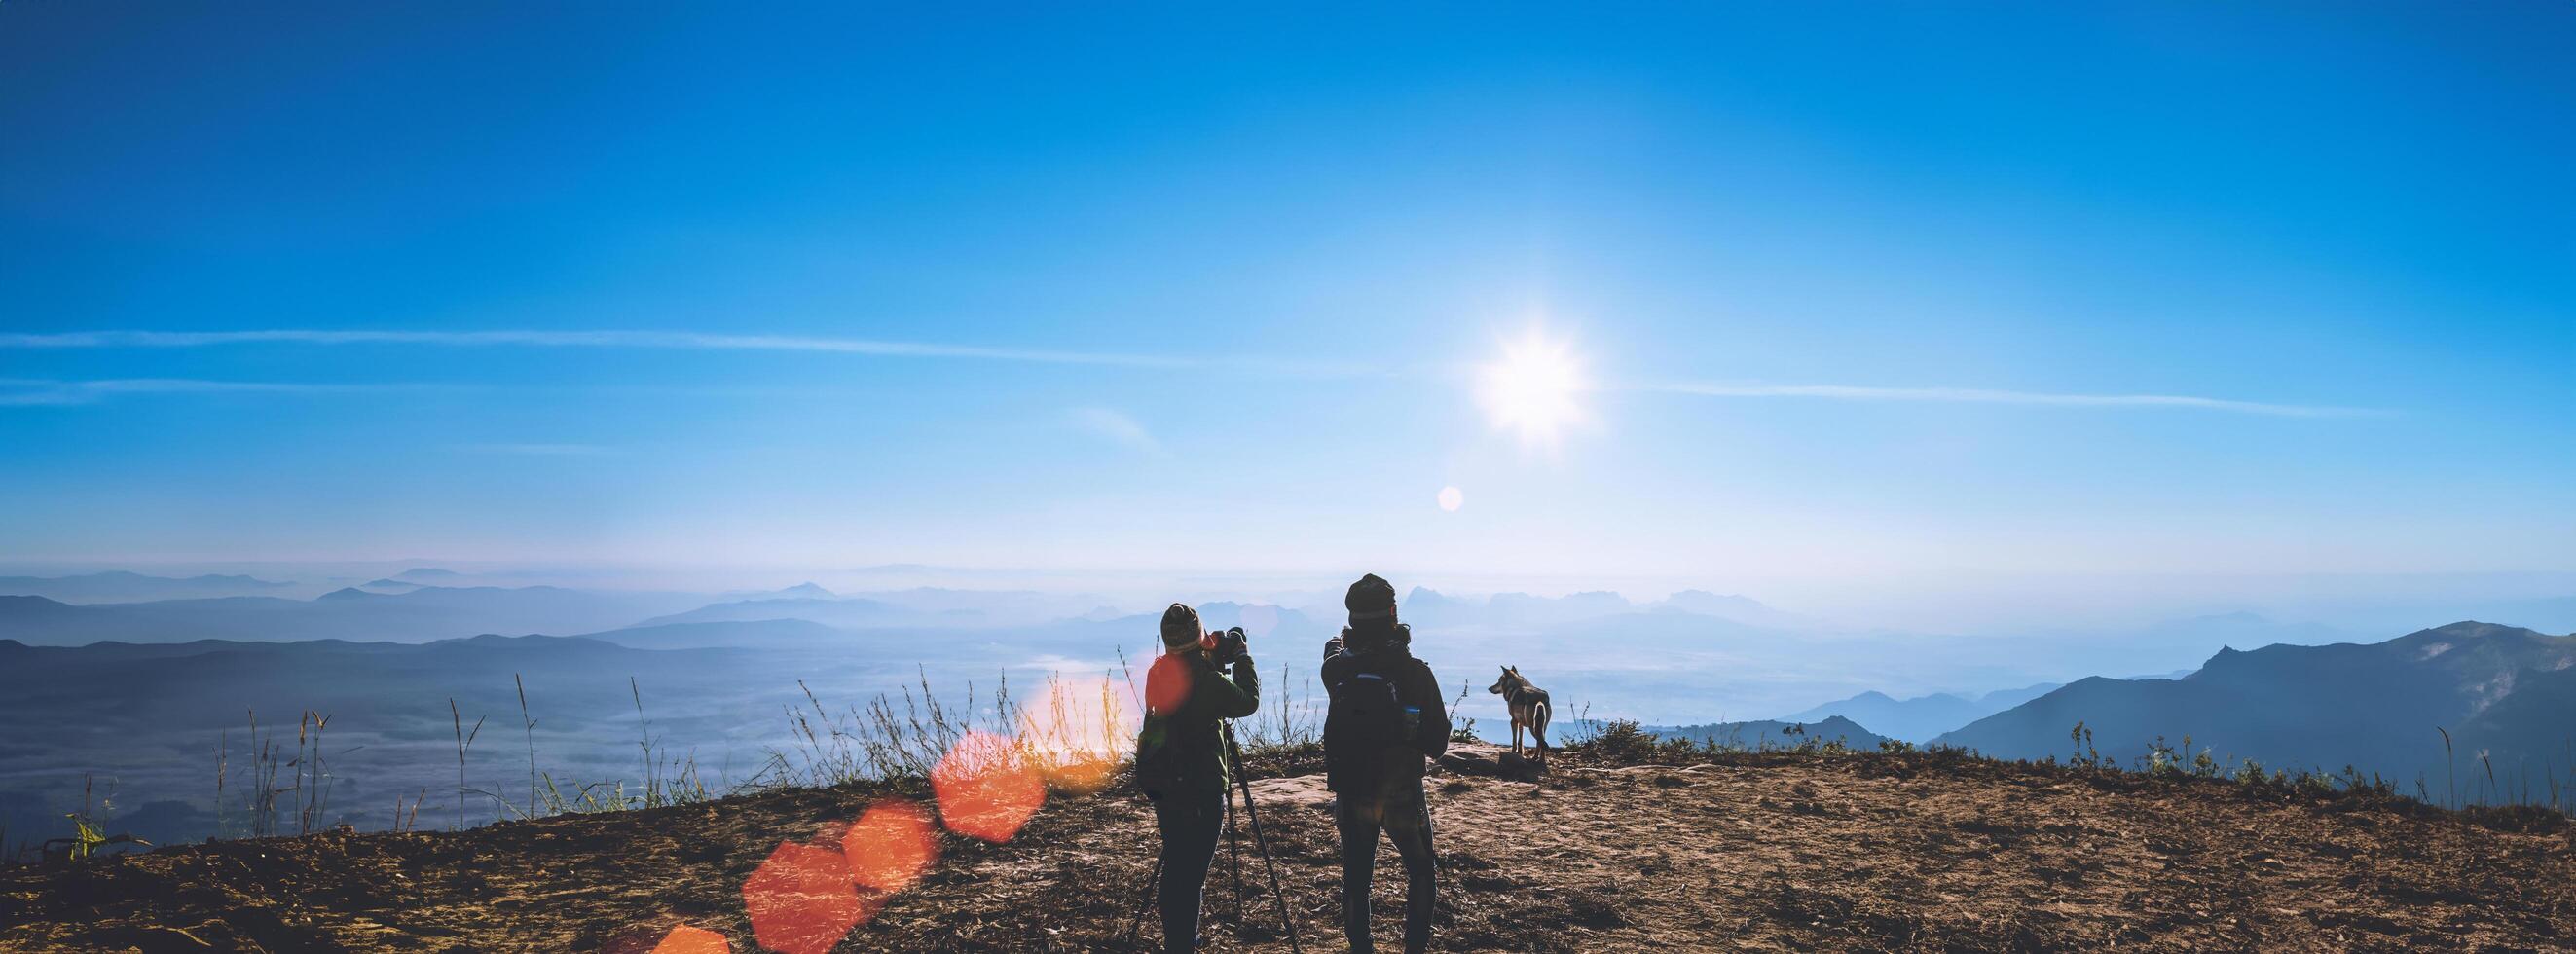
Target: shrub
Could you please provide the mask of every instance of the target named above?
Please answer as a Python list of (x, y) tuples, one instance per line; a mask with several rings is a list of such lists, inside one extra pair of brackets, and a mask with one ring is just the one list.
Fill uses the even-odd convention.
[(1658, 752), (1659, 742), (1654, 736), (1643, 731), (1639, 722), (1631, 719), (1618, 719), (1605, 722), (1599, 732), (1583, 743), (1582, 750), (1590, 757), (1609, 764), (1636, 764), (1652, 761)]

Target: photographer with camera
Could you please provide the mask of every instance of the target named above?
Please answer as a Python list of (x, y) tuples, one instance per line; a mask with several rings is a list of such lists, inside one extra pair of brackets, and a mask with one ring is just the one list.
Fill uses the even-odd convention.
[(1353, 952), (1372, 952), (1369, 897), (1380, 831), (1396, 847), (1407, 873), (1404, 939), (1407, 952), (1423, 952), (1429, 944), (1436, 894), (1436, 874), (1431, 823), (1423, 789), (1426, 760), (1444, 753), (1453, 727), (1442, 704), (1438, 681), (1426, 663), (1410, 655), (1411, 629), (1396, 619), (1397, 603), (1392, 584), (1371, 573), (1352, 585), (1345, 596), (1350, 625), (1327, 644), (1321, 674), (1330, 697), (1325, 733), (1327, 785), (1334, 792), (1344, 874), (1343, 895), (1346, 934)]
[(1223, 825), (1223, 803), (1229, 783), (1220, 721), (1248, 716), (1258, 708), (1258, 674), (1240, 626), (1221, 633), (1202, 633), (1197, 612), (1176, 602), (1164, 614), (1160, 626), (1165, 651), (1150, 667), (1146, 687), (1146, 713), (1137, 743), (1136, 776), (1139, 787), (1154, 805), (1163, 849), (1157, 893), (1167, 953), (1194, 952), (1203, 891)]

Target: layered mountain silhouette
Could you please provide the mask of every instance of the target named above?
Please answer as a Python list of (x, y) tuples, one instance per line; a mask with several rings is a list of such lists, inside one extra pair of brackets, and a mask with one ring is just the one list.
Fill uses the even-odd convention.
[(682, 594), (576, 590), (547, 586), (513, 588), (424, 586), (392, 594), (347, 587), (307, 600), (253, 596), (79, 605), (33, 596), (0, 597), (0, 636), (35, 645), (73, 646), (100, 641), (179, 643), (203, 639), (290, 641), (326, 639), (414, 642), (487, 633), (584, 632), (614, 628), (698, 602), (699, 597)]
[(851, 649), (862, 645), (862, 635), (856, 632), (803, 619), (768, 619), (659, 623), (586, 634), (582, 637), (636, 649), (681, 649), (723, 647), (774, 649)]
[(110, 571), (90, 574), (56, 577), (10, 576), (0, 578), (0, 594), (43, 597), (66, 603), (100, 603), (263, 594), (290, 587), (291, 583), (264, 580), (244, 575), (204, 575), (182, 578), (153, 576), (124, 571)]
[(1870, 691), (1781, 717), (1780, 722), (1811, 723), (1842, 717), (1894, 738), (1921, 743), (1985, 717), (2008, 710), (2059, 688), (2059, 683), (2044, 683), (2021, 688), (2000, 690), (1974, 695), (1940, 693), (1899, 700), (1878, 691)]
[(1848, 718), (1834, 716), (1811, 722), (1792, 720), (1759, 720), (1687, 726), (1645, 726), (1643, 730), (1664, 739), (1685, 739), (1699, 743), (1759, 750), (1776, 747), (1796, 747), (1808, 741), (1819, 743), (1837, 741), (1853, 749), (1876, 750), (1886, 737), (1870, 731)]
[(1029, 591), (962, 590), (933, 587), (842, 595), (809, 581), (781, 590), (750, 594), (643, 621), (637, 625), (790, 619), (799, 619), (839, 628), (1018, 626), (1072, 617), (1089, 604), (1086, 597), (1068, 597)]
[(1742, 596), (1716, 594), (1699, 590), (1682, 590), (1663, 600), (1640, 604), (1612, 591), (1583, 591), (1552, 598), (1510, 591), (1478, 599), (1450, 595), (1416, 586), (1400, 602), (1403, 617), (1417, 626), (1489, 626), (1544, 627), (1585, 620), (1650, 613), (1672, 613), (1714, 618), (1752, 627), (1775, 628), (1802, 624), (1804, 620)]
[[(2548, 763), (2565, 768), (2576, 729), (2576, 636), (2551, 636), (2520, 627), (2462, 621), (2375, 644), (2275, 645), (2249, 651), (2223, 649), (2198, 670), (2178, 679), (2083, 679), (1939, 737), (1937, 741), (2007, 758), (2064, 757), (2075, 747), (2068, 733), (2080, 720), (2090, 732), (2092, 749), (2126, 761), (2160, 737), (2177, 746), (2190, 735), (2193, 756), (2204, 750), (2231, 768), (2250, 758), (2267, 765), (2339, 770), (2348, 764), (2408, 783), (2421, 776), (2438, 795), (2447, 777), (2466, 777), (2480, 750), (2492, 761), (2504, 785), (2521, 765), (2537, 776)], [(2452, 733), (2448, 753), (2438, 728)]]
[(678, 613), (645, 620), (640, 626), (653, 627), (669, 625), (774, 620), (800, 620), (832, 627), (855, 628), (922, 622), (921, 614), (883, 602), (864, 598), (770, 597), (717, 603)]

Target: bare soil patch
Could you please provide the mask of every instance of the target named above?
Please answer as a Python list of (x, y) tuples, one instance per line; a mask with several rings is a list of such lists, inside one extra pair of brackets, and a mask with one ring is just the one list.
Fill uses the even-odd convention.
[[(2288, 798), (2222, 782), (2178, 782), (1932, 755), (1727, 755), (1668, 765), (1588, 766), (1570, 749), (1536, 782), (1452, 770), (1433, 775), (1431, 800), (1444, 882), (1437, 947), (1453, 950), (1590, 951), (1725, 947), (1749, 950), (2556, 950), (2576, 947), (2576, 845), (2563, 818), (2505, 814), (2466, 816), (2407, 803)], [(850, 787), (776, 792), (678, 808), (505, 823), (460, 833), (331, 835), (186, 846), (62, 867), (0, 869), (0, 950), (600, 950), (687, 923), (728, 935), (737, 951), (756, 950), (740, 893), (744, 880), (781, 841), (828, 841), (885, 790)], [(1014, 839), (1000, 845), (943, 835), (938, 866), (844, 938), (838, 950), (1146, 950), (1157, 928), (1125, 938), (1155, 856), (1150, 810), (1116, 787), (1099, 795), (1054, 798)], [(1320, 781), (1294, 756), (1254, 760), (1262, 818), (1306, 947), (1339, 951), (1336, 838)], [(1287, 951), (1248, 832), (1239, 911), (1222, 849), (1209, 888), (1207, 939), (1220, 951)], [(1397, 939), (1402, 881), (1391, 849), (1381, 849), (1380, 944)]]

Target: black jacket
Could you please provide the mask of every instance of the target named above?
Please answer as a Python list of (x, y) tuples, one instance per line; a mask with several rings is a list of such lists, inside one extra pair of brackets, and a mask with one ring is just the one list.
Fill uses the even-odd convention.
[(1453, 726), (1442, 702), (1440, 684), (1427, 664), (1409, 654), (1409, 638), (1390, 639), (1362, 653), (1349, 650), (1343, 637), (1336, 637), (1325, 644), (1321, 676), (1330, 693), (1358, 672), (1374, 672), (1394, 682), (1398, 698), (1404, 705), (1421, 709), (1422, 718), (1409, 752), (1402, 748), (1390, 749), (1392, 760), (1387, 775), (1387, 790), (1392, 792), (1407, 788), (1418, 795), (1427, 760), (1445, 753)]
[(1209, 793), (1221, 791), (1227, 786), (1218, 720), (1240, 718), (1255, 713), (1260, 695), (1257, 668), (1247, 654), (1232, 663), (1230, 678), (1202, 652), (1184, 651), (1160, 656), (1149, 669), (1147, 684), (1148, 711), (1140, 732), (1137, 773), (1139, 786), (1151, 797), (1159, 799), (1163, 793)]

